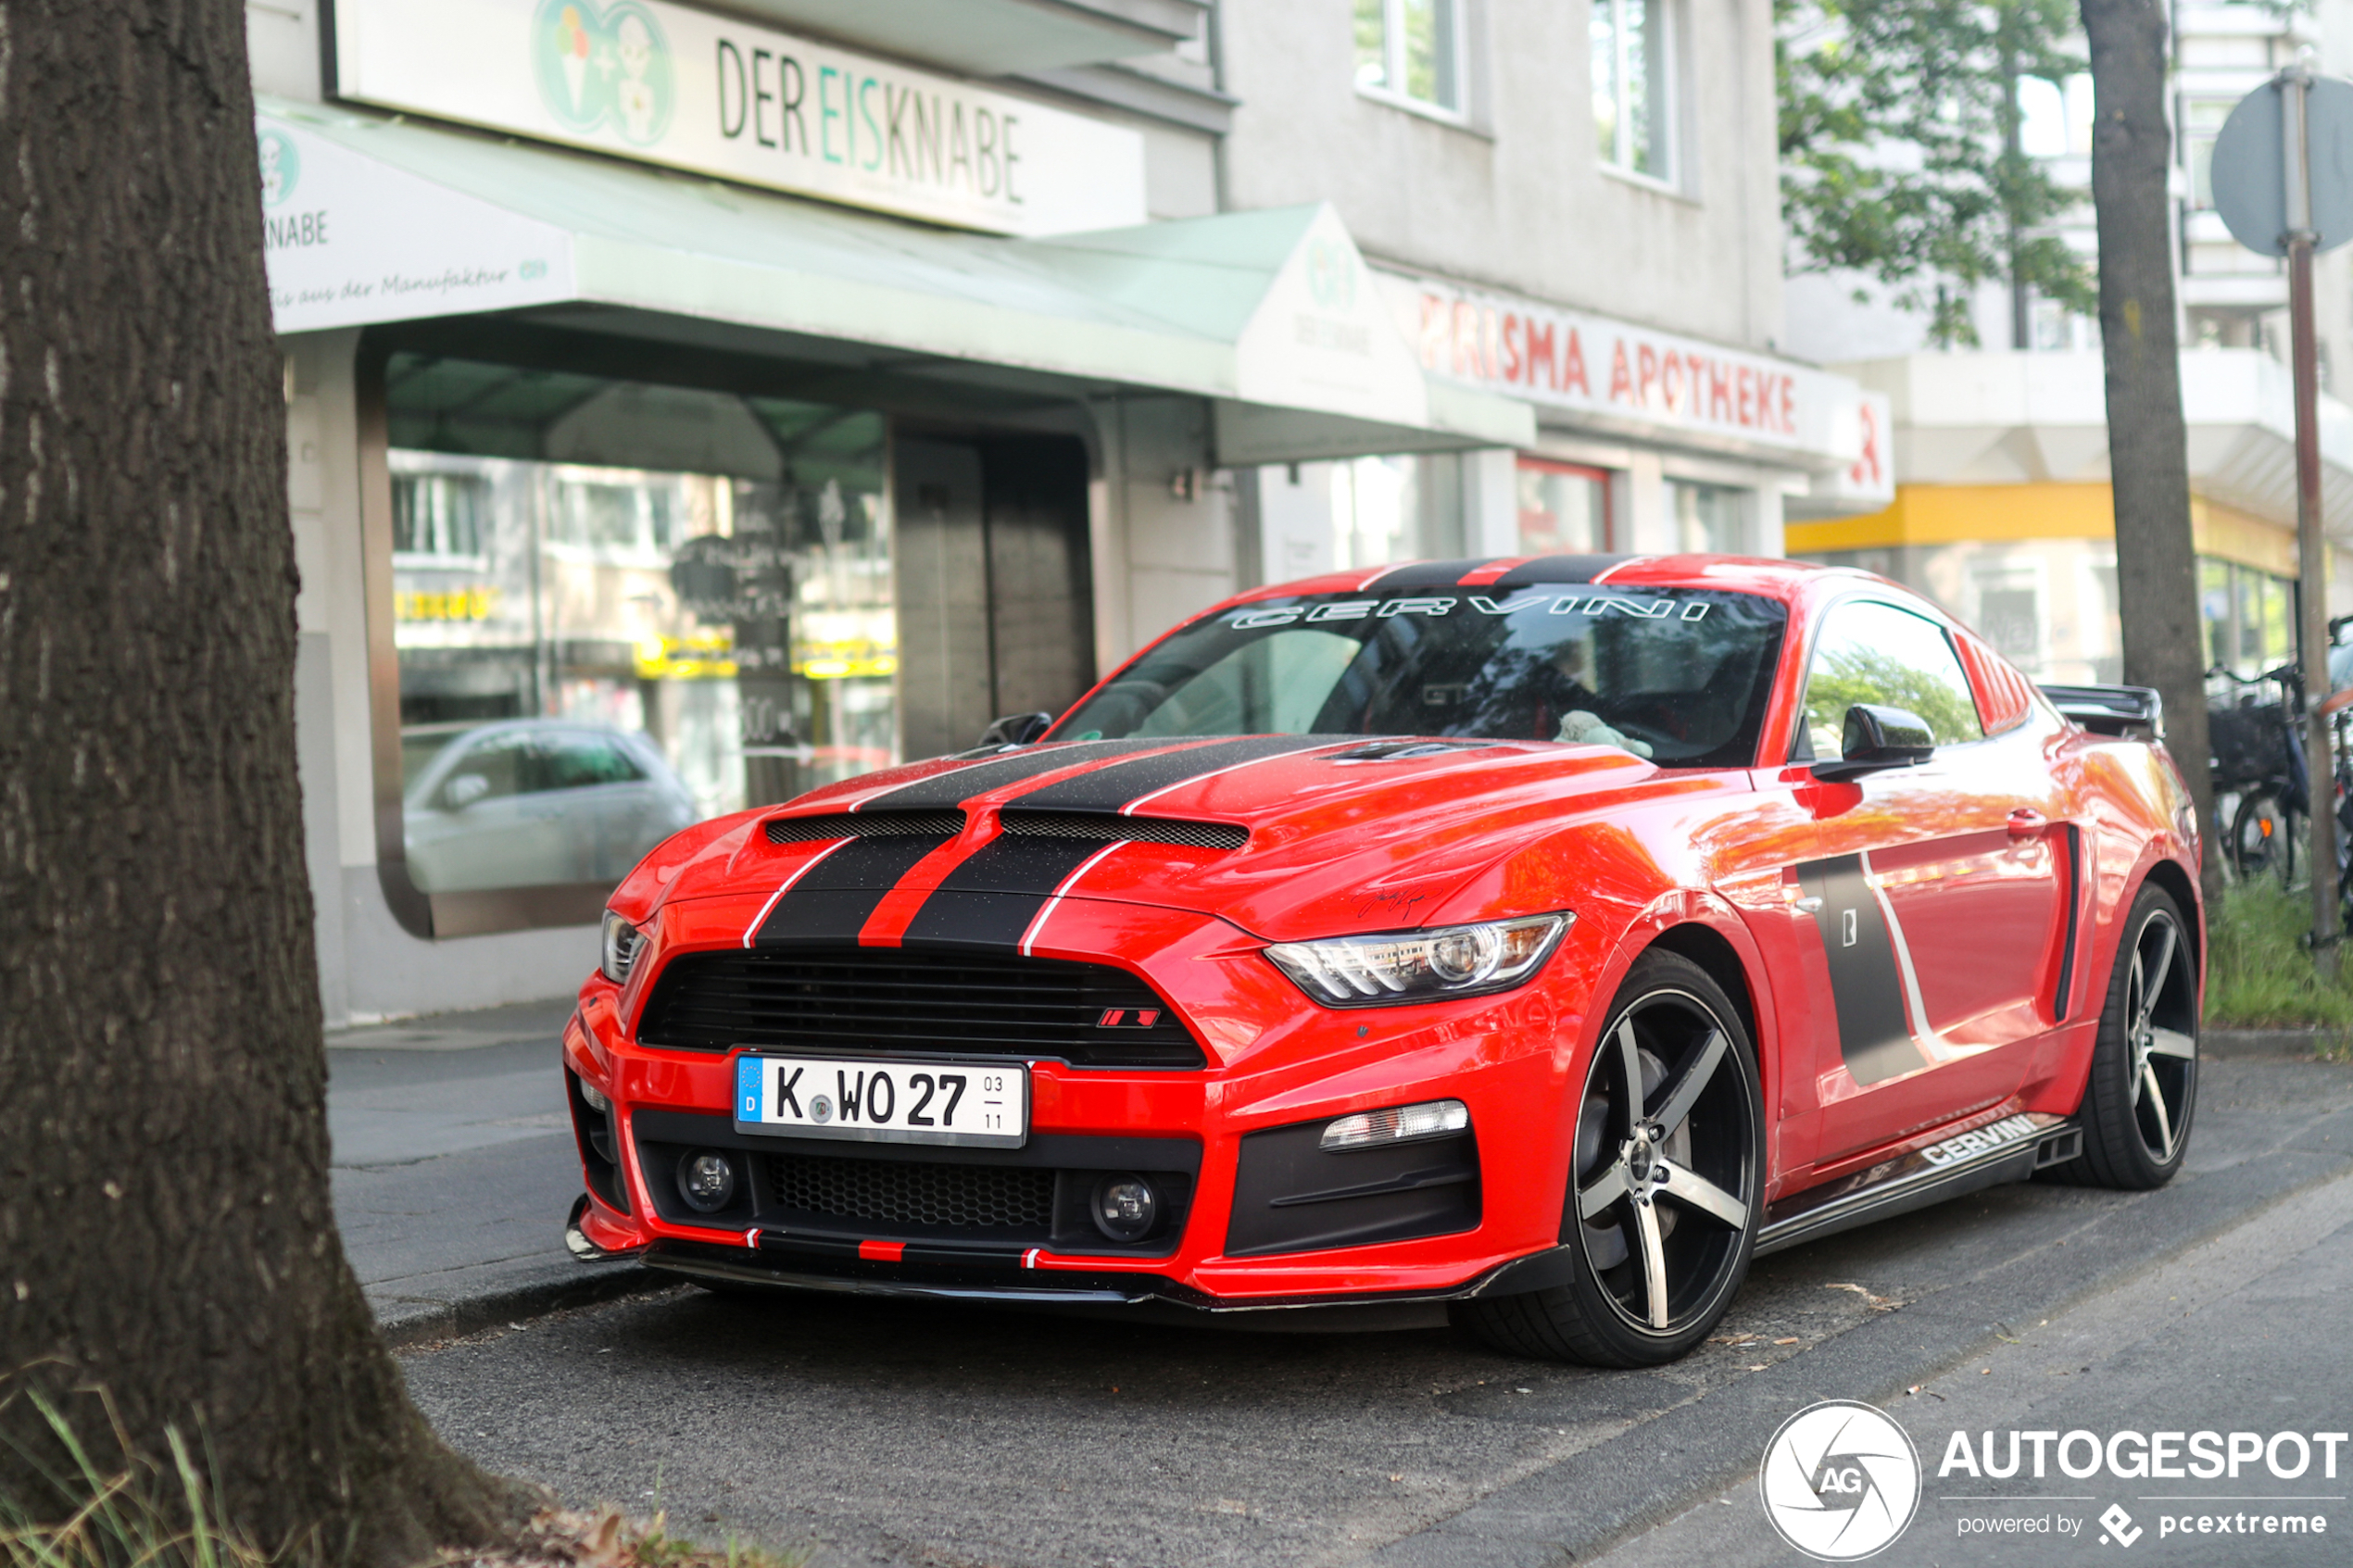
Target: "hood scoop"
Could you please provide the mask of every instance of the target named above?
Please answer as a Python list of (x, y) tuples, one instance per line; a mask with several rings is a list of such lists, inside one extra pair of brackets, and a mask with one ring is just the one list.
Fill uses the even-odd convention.
[(772, 845), (858, 837), (896, 836), (939, 836), (951, 839), (963, 832), (966, 819), (963, 810), (950, 809), (883, 811), (862, 814), (839, 813), (771, 819), (765, 825), (765, 838)]
[(1337, 762), (1373, 762), (1415, 759), (1487, 746), (1494, 743), (1478, 740), (1455, 741), (1435, 740), (1396, 740), (1377, 742), (1326, 756), (1326, 760)]
[(1108, 812), (1060, 811), (1010, 808), (1000, 812), (1000, 831), (1007, 836), (1059, 838), (1104, 842), (1151, 842), (1222, 849), (1239, 848), (1249, 841), (1249, 829), (1238, 823), (1132, 817)]

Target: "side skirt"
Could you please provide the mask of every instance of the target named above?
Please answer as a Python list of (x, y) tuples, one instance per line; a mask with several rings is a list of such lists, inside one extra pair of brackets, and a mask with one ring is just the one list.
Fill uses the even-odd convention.
[(2082, 1129), (2069, 1119), (2045, 1112), (2024, 1112), (1890, 1160), (1771, 1205), (1754, 1250), (1758, 1256), (1938, 1203), (1983, 1187), (2030, 1178), (2036, 1170), (2075, 1158), (2082, 1147)]

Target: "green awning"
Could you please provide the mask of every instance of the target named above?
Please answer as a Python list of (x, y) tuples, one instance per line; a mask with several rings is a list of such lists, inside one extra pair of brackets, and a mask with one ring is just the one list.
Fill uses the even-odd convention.
[(1336, 213), (1324, 204), (1039, 239), (1010, 239), (938, 230), (585, 155), (446, 129), (265, 99), (259, 115), (271, 284), (281, 332), (497, 311), (556, 316), (585, 307), (892, 352), (964, 379), (999, 371), (1081, 396), (1143, 389), (1211, 398), (1220, 463), (1283, 461), (1377, 452), (1531, 445), (1535, 423), (1527, 404), (1428, 381)]

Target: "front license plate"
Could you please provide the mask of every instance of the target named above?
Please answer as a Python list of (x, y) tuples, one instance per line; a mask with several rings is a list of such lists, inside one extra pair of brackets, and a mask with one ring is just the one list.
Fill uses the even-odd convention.
[(846, 1140), (1018, 1148), (1027, 1140), (1028, 1070), (1025, 1064), (983, 1065), (879, 1060), (799, 1059), (746, 1055), (736, 1060), (735, 1123), (739, 1131)]

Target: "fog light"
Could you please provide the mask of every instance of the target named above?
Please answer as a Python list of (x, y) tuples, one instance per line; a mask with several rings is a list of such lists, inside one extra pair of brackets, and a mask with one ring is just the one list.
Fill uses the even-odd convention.
[(1096, 1186), (1093, 1206), (1094, 1223), (1105, 1236), (1115, 1241), (1133, 1242), (1150, 1233), (1157, 1217), (1157, 1197), (1150, 1182), (1130, 1173), (1105, 1176)]
[(700, 1213), (714, 1213), (727, 1207), (734, 1194), (736, 1176), (732, 1161), (723, 1154), (708, 1150), (691, 1153), (681, 1160), (677, 1172), (677, 1183), (681, 1195), (688, 1205)]
[(1335, 1120), (1325, 1128), (1318, 1146), (1325, 1151), (1356, 1149), (1443, 1136), (1462, 1132), (1469, 1126), (1467, 1108), (1462, 1101), (1448, 1099), (1359, 1113)]
[(593, 1110), (601, 1113), (610, 1110), (610, 1102), (607, 1097), (585, 1078), (577, 1079), (582, 1098)]

